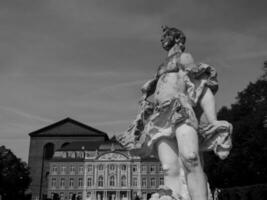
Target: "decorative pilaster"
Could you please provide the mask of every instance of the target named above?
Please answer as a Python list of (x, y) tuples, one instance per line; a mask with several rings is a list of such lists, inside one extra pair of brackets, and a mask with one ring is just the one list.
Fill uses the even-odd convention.
[(104, 193), (104, 197), (103, 200), (107, 200), (107, 191), (105, 189)]
[(83, 172), (84, 170), (83, 174), (84, 180), (83, 178), (83, 183), (82, 198), (85, 199), (86, 199), (87, 195), (86, 189), (87, 187), (87, 166), (85, 161), (84, 165), (84, 169)]
[(120, 195), (119, 191), (116, 191), (116, 195), (115, 199), (118, 200), (120, 200), (120, 196), (118, 195)]

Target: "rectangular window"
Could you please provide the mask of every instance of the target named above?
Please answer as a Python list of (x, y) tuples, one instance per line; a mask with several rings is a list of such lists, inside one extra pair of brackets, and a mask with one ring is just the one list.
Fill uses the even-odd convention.
[(159, 165), (159, 172), (163, 172), (163, 170), (162, 165)]
[(83, 180), (84, 179), (80, 178), (78, 180), (78, 187), (82, 187), (83, 185)]
[(69, 187), (73, 188), (74, 186), (74, 179), (72, 178), (70, 178)]
[(110, 176), (109, 181), (109, 185), (112, 187), (116, 186), (115, 185), (115, 178), (112, 174), (112, 176)]
[(121, 185), (122, 187), (126, 187), (126, 184), (127, 180), (125, 175), (124, 174), (121, 178)]
[(155, 178), (151, 178), (150, 185), (152, 187), (156, 187), (156, 179)]
[(60, 180), (60, 187), (63, 188), (65, 187), (65, 180), (66, 179), (62, 178)]
[(88, 178), (87, 181), (87, 186), (90, 187), (92, 186), (92, 178)]
[(51, 185), (54, 189), (56, 186), (56, 178), (52, 178), (52, 182)]
[(62, 166), (61, 169), (61, 174), (66, 174), (66, 166)]
[(88, 165), (87, 168), (87, 169), (88, 172), (92, 172), (93, 170), (93, 166), (92, 165)]
[(146, 173), (147, 169), (148, 168), (144, 165), (142, 165), (141, 170), (143, 173)]
[(152, 165), (150, 167), (150, 173), (155, 173), (156, 171), (156, 166)]
[(147, 183), (146, 178), (142, 178), (142, 187), (146, 187)]
[(57, 166), (53, 165), (55, 166), (52, 166), (52, 172), (53, 174), (57, 174)]
[(83, 166), (79, 166), (79, 174), (83, 174), (83, 168), (84, 170)]
[(132, 185), (135, 187), (137, 187), (137, 177), (133, 177), (133, 181)]
[(103, 187), (103, 181), (104, 183), (103, 176), (99, 176), (98, 179), (98, 185), (99, 187)]
[(75, 166), (72, 165), (70, 168), (70, 172), (71, 174), (75, 174)]
[(160, 183), (158, 184), (163, 185), (164, 185), (164, 178), (162, 177), (161, 176), (159, 181)]

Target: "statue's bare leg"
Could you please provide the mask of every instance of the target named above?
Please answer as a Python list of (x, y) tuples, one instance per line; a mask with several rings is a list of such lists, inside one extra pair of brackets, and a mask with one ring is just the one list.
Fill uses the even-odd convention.
[(182, 125), (176, 129), (176, 135), (178, 143), (179, 153), (179, 155), (185, 168), (188, 187), (190, 195), (192, 199), (193, 200), (207, 200), (208, 196), (207, 191), (207, 185), (205, 175), (203, 171), (200, 159), (199, 152), (199, 148), (198, 137), (197, 133), (194, 128), (185, 124)]
[(181, 179), (179, 178), (180, 172), (181, 163), (180, 162), (179, 163), (177, 142), (174, 140), (163, 138), (158, 141), (157, 146), (158, 154), (164, 173), (164, 185), (170, 188), (174, 193), (174, 195), (180, 194), (182, 188), (181, 184)]

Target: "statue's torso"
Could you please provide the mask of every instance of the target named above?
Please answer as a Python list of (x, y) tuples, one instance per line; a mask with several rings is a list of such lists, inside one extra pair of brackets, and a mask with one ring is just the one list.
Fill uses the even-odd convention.
[(154, 98), (155, 102), (160, 104), (161, 103), (167, 100), (171, 99), (175, 97), (180, 93), (186, 94), (185, 93), (186, 90), (185, 85), (184, 78), (186, 74), (186, 73), (181, 64), (180, 59), (180, 54), (171, 57), (167, 59), (165, 63), (164, 63), (159, 67), (158, 74), (158, 81), (156, 87), (155, 93), (154, 94)]

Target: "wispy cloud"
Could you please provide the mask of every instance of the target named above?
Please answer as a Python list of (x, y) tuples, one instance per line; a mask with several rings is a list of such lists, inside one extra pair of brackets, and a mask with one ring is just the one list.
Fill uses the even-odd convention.
[(21, 117), (25, 117), (29, 119), (45, 122), (49, 123), (53, 122), (52, 120), (36, 115), (25, 112), (19, 109), (18, 109), (11, 107), (4, 106), (0, 105), (0, 109), (4, 110), (5, 111), (9, 112), (13, 114), (15, 114)]
[[(237, 91), (241, 90), (248, 82), (257, 78), (261, 72), (260, 61), (265, 58), (267, 42), (266, 38), (267, 0), (256, 0), (256, 4), (250, 0), (221, 1), (208, 0), (170, 1), (166, 4), (160, 0), (150, 0), (142, 1), (122, 0), (106, 1), (102, 0), (80, 1), (67, 0), (27, 1), (15, 0), (13, 1), (0, 1), (0, 23), (2, 28), (0, 32), (0, 91), (1, 95), (0, 116), (0, 128), (12, 135), (27, 138), (28, 129), (32, 129), (55, 121), (67, 116), (76, 116), (81, 120), (108, 132), (122, 132), (130, 121), (124, 119), (132, 119), (138, 110), (138, 99), (141, 85), (154, 74), (157, 66), (164, 60), (165, 52), (160, 47), (160, 26), (164, 24), (181, 28), (187, 36), (187, 50), (191, 52), (198, 63), (206, 59), (207, 63), (215, 66), (219, 73), (220, 87), (219, 105), (228, 105), (233, 102)], [(16, 153), (27, 155), (27, 143), (18, 142), (10, 136), (11, 140), (7, 144), (15, 147)], [(17, 122), (21, 127), (15, 126)]]
[(250, 59), (254, 59), (258, 58), (263, 57), (267, 58), (267, 50), (262, 50), (264, 51), (256, 51), (244, 52), (240, 54), (240, 53), (238, 54), (226, 57), (225, 59), (229, 61), (232, 60)]

